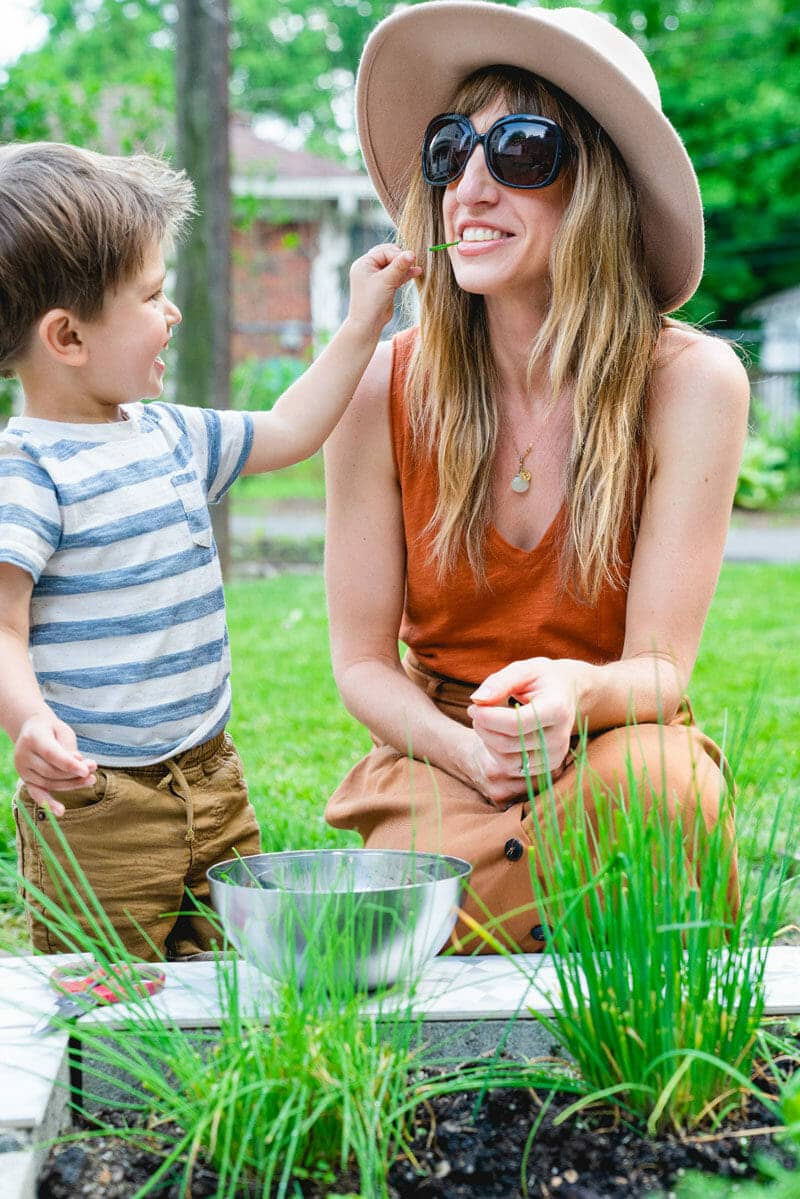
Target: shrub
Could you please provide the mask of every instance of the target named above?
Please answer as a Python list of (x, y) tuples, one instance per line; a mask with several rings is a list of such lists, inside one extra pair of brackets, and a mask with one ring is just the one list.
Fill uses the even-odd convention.
[(792, 422), (782, 428), (776, 439), (786, 455), (785, 467), (787, 478), (787, 490), (792, 493), (800, 491), (800, 414)]
[(788, 458), (786, 450), (765, 436), (753, 435), (747, 439), (734, 498), (735, 506), (748, 509), (761, 509), (773, 507), (782, 497), (787, 489), (788, 479), (786, 469)]
[(271, 409), (278, 398), (305, 370), (308, 364), (303, 359), (284, 356), (278, 356), (265, 359), (249, 358), (235, 366), (232, 373), (232, 402), (234, 407), (241, 410), (258, 411)]
[(13, 415), (19, 404), (20, 390), (18, 381), (14, 378), (10, 379), (0, 377), (0, 422), (3, 422)]

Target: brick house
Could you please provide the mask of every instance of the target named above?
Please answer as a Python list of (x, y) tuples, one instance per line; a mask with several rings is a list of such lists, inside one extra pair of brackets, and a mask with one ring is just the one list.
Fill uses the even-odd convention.
[(242, 118), (235, 118), (231, 128), (232, 183), (235, 214), (232, 257), (233, 327), (233, 360), (305, 355), (337, 328), (346, 311), (349, 263), (370, 245), (391, 236), (392, 229), (366, 175), (304, 151), (292, 151), (261, 138)]

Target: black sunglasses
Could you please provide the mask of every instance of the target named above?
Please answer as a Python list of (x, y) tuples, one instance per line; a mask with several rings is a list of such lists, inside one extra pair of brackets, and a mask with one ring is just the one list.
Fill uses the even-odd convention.
[(459, 178), (464, 171), (476, 145), (480, 143), (483, 147), (488, 170), (499, 183), (513, 188), (526, 189), (544, 188), (557, 179), (568, 145), (562, 130), (554, 121), (538, 115), (514, 114), (501, 117), (483, 134), (477, 133), (468, 117), (452, 112), (433, 117), (425, 132), (422, 150), (422, 169), (424, 178), (430, 186), (445, 186)]

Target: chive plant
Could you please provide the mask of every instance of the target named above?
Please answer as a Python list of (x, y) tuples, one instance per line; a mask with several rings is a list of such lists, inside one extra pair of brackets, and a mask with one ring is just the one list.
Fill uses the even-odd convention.
[[(592, 790), (584, 745), (578, 757), (578, 796), (559, 821), (551, 781), (536, 798), (529, 781), (529, 799), (536, 814), (531, 862), (534, 897), (557, 982), (553, 1022), (559, 1040), (578, 1067), (589, 1094), (559, 1115), (560, 1121), (592, 1101), (610, 1098), (644, 1121), (651, 1136), (670, 1126), (680, 1131), (723, 1116), (751, 1086), (750, 1075), (764, 1003), (763, 983), (767, 948), (778, 927), (786, 862), (777, 866), (778, 886), (765, 869), (744, 874), (741, 906), (731, 902), (729, 882), (735, 849), (729, 833), (730, 798), (721, 797), (721, 817), (713, 829), (705, 829), (700, 812), (690, 830), (668, 813), (662, 787), (639, 777), (629, 761), (626, 798)], [(781, 813), (775, 811), (767, 857), (773, 848)], [(584, 786), (593, 802), (582, 801)]]

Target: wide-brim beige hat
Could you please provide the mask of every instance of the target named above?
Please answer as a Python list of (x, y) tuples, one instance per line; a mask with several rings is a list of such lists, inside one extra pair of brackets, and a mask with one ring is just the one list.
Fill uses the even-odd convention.
[(662, 312), (674, 311), (692, 296), (702, 276), (704, 250), (702, 205), (696, 175), (679, 136), (662, 112), (658, 85), (650, 65), (639, 47), (605, 18), (578, 8), (521, 10), (483, 0), (433, 0), (397, 12), (380, 23), (368, 39), (361, 59), (356, 88), (357, 126), (366, 165), (377, 192), (392, 219), (397, 220), (413, 173), (418, 167), (424, 130), (434, 116), (447, 110), (460, 83), (475, 69), (500, 64), (521, 67), (551, 82), (577, 100), (607, 132), (623, 156), (640, 196), (647, 262)]

